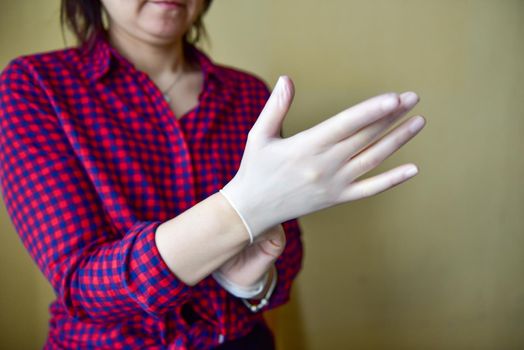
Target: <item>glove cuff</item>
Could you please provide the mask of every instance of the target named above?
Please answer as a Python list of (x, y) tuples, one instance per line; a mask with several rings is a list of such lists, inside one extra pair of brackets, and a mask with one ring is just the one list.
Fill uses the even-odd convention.
[(225, 192), (223, 189), (220, 189), (219, 191), (226, 199), (229, 203), (234, 209), (237, 213), (241, 219), (248, 232), (249, 235), (250, 241), (249, 245), (253, 244), (254, 240), (254, 236), (251, 229), (247, 223), (247, 222), (241, 213), (238, 209), (233, 202)]

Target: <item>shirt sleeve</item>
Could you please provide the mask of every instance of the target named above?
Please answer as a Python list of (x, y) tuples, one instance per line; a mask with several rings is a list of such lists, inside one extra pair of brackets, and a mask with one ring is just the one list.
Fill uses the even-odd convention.
[(16, 231), (30, 255), (51, 284), (59, 300), (73, 317), (99, 322), (104, 322), (128, 319), (131, 315), (145, 312), (157, 317), (190, 298), (191, 288), (176, 277), (169, 269), (158, 252), (155, 242), (155, 230), (162, 222), (136, 220), (122, 233), (109, 223), (98, 194), (70, 143), (50, 100), (29, 66), (15, 59), (4, 71), (0, 77), (0, 187), (7, 211)]

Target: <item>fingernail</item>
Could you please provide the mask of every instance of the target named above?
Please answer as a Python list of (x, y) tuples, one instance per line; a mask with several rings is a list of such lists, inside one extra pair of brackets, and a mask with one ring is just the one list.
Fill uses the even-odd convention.
[(412, 120), (409, 126), (409, 128), (410, 132), (415, 133), (419, 131), (421, 129), (425, 122), (423, 117), (419, 116)]
[(390, 96), (385, 99), (381, 104), (381, 107), (384, 112), (387, 112), (392, 110), (397, 107), (399, 103), (399, 99), (397, 95), (395, 94), (394, 96)]
[(413, 166), (414, 167), (411, 167), (404, 172), (404, 176), (407, 178), (409, 178), (417, 174), (418, 172), (418, 171), (417, 167)]
[(274, 240), (270, 240), (270, 243), (277, 247), (280, 247), (280, 245), (278, 241)]
[(417, 94), (413, 92), (407, 92), (405, 95), (405, 101), (407, 105), (408, 106), (412, 106), (416, 104), (419, 100), (419, 98)]

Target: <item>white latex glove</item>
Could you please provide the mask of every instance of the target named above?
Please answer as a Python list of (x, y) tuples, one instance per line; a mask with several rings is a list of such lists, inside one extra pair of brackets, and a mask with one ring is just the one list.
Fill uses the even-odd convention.
[(246, 247), (239, 253), (230, 259), (217, 270), (224, 278), (233, 283), (242, 287), (249, 287), (257, 284), (266, 274), (284, 250), (286, 242), (285, 232), (283, 228), (280, 224), (271, 228), (257, 238), (254, 244)]
[(419, 171), (415, 165), (407, 164), (367, 179), (355, 181), (359, 177), (376, 167), (419, 132), (425, 124), (424, 117), (411, 118), (371, 145), (384, 131), (418, 102), (418, 96), (411, 91), (400, 95), (393, 93), (379, 95), (343, 111), (313, 127), (288, 138), (279, 137), (283, 121), (292, 102), (295, 90), (289, 77), (281, 77), (256, 122), (248, 134), (247, 142), (238, 172), (220, 191), (240, 215), (254, 239), (269, 228), (279, 223), (335, 205), (374, 195), (403, 182), (415, 175)]

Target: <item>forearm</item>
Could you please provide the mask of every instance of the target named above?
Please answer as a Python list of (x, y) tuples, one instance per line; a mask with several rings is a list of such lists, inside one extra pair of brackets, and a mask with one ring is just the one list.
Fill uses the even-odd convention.
[[(190, 286), (195, 284), (208, 275), (233, 255), (238, 253), (249, 242), (249, 236), (241, 220), (219, 192), (168, 221), (137, 221), (120, 239), (97, 243), (81, 249), (72, 245), (80, 242), (71, 239), (67, 241), (70, 252), (66, 255), (60, 255), (57, 261), (49, 260), (42, 261), (43, 270), (72, 316), (97, 322), (104, 322), (124, 319), (142, 310), (156, 316), (163, 314), (189, 298), (191, 294)], [(80, 232), (84, 235), (109, 236), (103, 227), (91, 227)], [(78, 235), (79, 227), (69, 225), (63, 235)], [(25, 231), (19, 226), (19, 230), (25, 238)], [(44, 255), (49, 258), (55, 255)]]
[(157, 248), (164, 261), (171, 271), (180, 279), (189, 285), (194, 285), (214, 271), (229, 259), (241, 251), (249, 243), (249, 235), (246, 228), (241, 219), (233, 208), (222, 194), (217, 192), (184, 212), (158, 226), (155, 238)]

